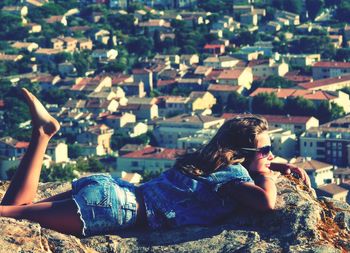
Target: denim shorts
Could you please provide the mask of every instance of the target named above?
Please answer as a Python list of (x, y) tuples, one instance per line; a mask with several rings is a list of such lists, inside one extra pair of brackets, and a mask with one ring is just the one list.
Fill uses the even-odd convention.
[(113, 178), (109, 175), (103, 174), (99, 174), (78, 179), (72, 181), (72, 198), (76, 204), (78, 209), (78, 213), (82, 221), (83, 225), (82, 236), (88, 236), (114, 233), (120, 230), (130, 227), (136, 223), (137, 211), (137, 206), (135, 190), (136, 188), (134, 185), (122, 180), (118, 178)]

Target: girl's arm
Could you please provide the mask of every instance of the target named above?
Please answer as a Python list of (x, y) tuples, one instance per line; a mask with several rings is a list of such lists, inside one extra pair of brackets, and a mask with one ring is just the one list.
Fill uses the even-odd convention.
[(273, 210), (275, 206), (277, 194), (277, 188), (276, 190), (275, 180), (278, 174), (270, 172), (272, 173), (260, 174), (253, 177), (255, 184), (251, 183), (244, 183), (232, 186), (231, 184), (227, 186), (231, 188), (230, 191), (235, 199), (249, 207), (251, 207), (255, 209), (264, 211), (269, 210)]

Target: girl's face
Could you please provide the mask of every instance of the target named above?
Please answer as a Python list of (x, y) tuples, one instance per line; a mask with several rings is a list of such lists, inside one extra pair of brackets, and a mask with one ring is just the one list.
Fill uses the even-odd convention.
[(253, 160), (249, 166), (249, 171), (252, 172), (260, 173), (269, 172), (270, 170), (270, 166), (271, 162), (274, 158), (274, 156), (271, 151), (271, 145), (270, 138), (266, 130), (256, 136), (256, 143), (257, 141), (256, 148), (260, 150), (255, 152), (255, 155)]

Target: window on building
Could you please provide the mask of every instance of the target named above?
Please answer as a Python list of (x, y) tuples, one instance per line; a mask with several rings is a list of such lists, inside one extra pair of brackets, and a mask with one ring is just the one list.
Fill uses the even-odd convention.
[(317, 155), (324, 155), (324, 150), (318, 150), (316, 151)]
[(325, 179), (324, 182), (325, 184), (329, 184), (333, 182), (332, 181), (331, 179)]
[(304, 147), (308, 146), (307, 145), (307, 142), (304, 142)]
[(325, 145), (325, 143), (323, 142), (318, 142), (316, 143), (317, 147), (324, 147)]
[(314, 146), (313, 145), (312, 141), (311, 143), (310, 141), (310, 147)]
[(138, 167), (139, 165), (138, 161), (132, 161), (132, 164), (131, 162), (132, 167)]

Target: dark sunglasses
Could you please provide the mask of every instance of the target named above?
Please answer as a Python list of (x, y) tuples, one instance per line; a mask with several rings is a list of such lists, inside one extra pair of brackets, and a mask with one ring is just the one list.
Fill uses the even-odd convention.
[(265, 147), (257, 148), (241, 148), (241, 150), (256, 152), (260, 153), (263, 156), (261, 157), (266, 157), (270, 154), (271, 150), (271, 146), (263, 146)]

